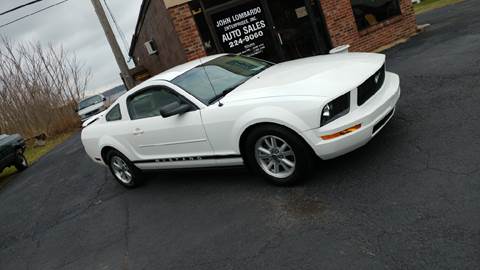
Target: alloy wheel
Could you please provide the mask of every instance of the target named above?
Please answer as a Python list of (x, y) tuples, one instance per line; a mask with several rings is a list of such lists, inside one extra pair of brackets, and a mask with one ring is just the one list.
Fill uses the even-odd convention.
[(111, 167), (115, 176), (122, 182), (126, 184), (130, 184), (132, 182), (133, 176), (133, 175), (130, 168), (129, 167), (123, 159), (117, 156), (115, 156), (111, 158)]
[(295, 154), (291, 146), (284, 140), (276, 136), (269, 135), (261, 137), (256, 143), (255, 146), (255, 155), (257, 162), (264, 172), (271, 176), (278, 178), (286, 178), (290, 176), (294, 173), (296, 165), (296, 161)]

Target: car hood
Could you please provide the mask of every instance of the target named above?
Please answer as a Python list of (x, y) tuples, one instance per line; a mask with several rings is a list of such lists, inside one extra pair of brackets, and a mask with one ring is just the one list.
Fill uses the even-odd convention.
[(365, 81), (377, 71), (385, 63), (385, 55), (372, 53), (347, 53), (343, 54), (337, 54), (311, 57), (282, 63), (273, 66), (250, 79), (238, 87), (224, 98), (222, 102), (270, 97), (293, 96), (313, 96), (331, 98), (336, 97), (357, 87)]

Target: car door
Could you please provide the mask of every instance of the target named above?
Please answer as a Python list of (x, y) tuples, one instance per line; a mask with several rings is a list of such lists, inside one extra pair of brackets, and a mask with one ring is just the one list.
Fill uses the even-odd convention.
[[(126, 104), (130, 120), (128, 124), (129, 130), (127, 137), (131, 147), (139, 158), (141, 162), (147, 162), (168, 163), (196, 159), (213, 155), (212, 149), (208, 140), (204, 129), (200, 112), (195, 105), (173, 90), (165, 86), (158, 85), (156, 86), (151, 86), (135, 93), (127, 98)], [(160, 112), (161, 108), (174, 102), (183, 103), (188, 103), (192, 105), (191, 111), (181, 114), (163, 118)]]

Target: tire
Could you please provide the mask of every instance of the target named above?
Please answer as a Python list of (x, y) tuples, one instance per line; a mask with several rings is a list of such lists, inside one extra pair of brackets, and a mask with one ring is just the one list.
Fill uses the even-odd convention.
[(23, 154), (24, 153), (18, 153), (17, 152), (16, 157), (15, 164), (14, 165), (18, 172), (19, 170), (19, 172), (23, 171), (29, 167), (28, 161), (27, 160)]
[(294, 132), (284, 127), (273, 125), (265, 125), (257, 128), (248, 134), (243, 149), (243, 156), (247, 166), (271, 183), (280, 186), (291, 186), (305, 180), (309, 175), (315, 158), (309, 145), (298, 135)]
[(112, 174), (117, 181), (119, 183), (123, 186), (130, 189), (135, 188), (143, 184), (143, 175), (140, 169), (139, 169), (127, 158), (119, 152), (115, 150), (111, 150), (107, 155), (107, 163), (110, 170)]

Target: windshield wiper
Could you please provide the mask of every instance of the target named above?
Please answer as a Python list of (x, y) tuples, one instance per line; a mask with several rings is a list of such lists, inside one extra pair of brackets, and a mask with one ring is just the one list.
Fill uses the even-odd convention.
[(208, 104), (210, 105), (217, 101), (218, 100), (225, 96), (239, 86), (236, 86), (228, 88), (223, 91), (218, 95), (210, 99)]

